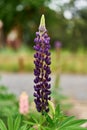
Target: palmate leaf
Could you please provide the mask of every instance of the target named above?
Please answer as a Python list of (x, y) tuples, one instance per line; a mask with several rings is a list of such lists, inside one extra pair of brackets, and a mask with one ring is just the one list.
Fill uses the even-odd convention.
[(15, 122), (11, 116), (9, 117), (8, 118), (7, 123), (8, 129), (6, 127), (6, 126), (2, 120), (0, 118), (0, 130), (22, 130), (27, 130), (27, 124), (25, 124), (22, 126), (20, 126), (21, 122), (21, 116), (20, 115), (16, 117)]
[(83, 130), (85, 128), (81, 128), (80, 125), (81, 125), (86, 122), (87, 122), (87, 120), (85, 119), (76, 120), (72, 117), (67, 117), (69, 118), (64, 121), (63, 122), (59, 128), (59, 130), (64, 130), (62, 129), (66, 130), (64, 129), (69, 130), (67, 129), (74, 130), (81, 130), (79, 129)]
[(31, 117), (35, 123), (38, 123), (37, 118), (36, 120), (34, 115), (31, 116)]
[(75, 118), (76, 117), (73, 116), (65, 118), (65, 120), (61, 122), (60, 127), (64, 127), (68, 125), (69, 123), (75, 119)]
[(10, 115), (10, 118), (9, 116), (7, 122), (8, 124), (8, 130), (13, 130), (13, 119)]
[(20, 125), (21, 121), (21, 117), (22, 116), (18, 115), (14, 123), (14, 130), (19, 130)]
[(3, 121), (0, 119), (0, 130), (7, 130), (7, 129)]

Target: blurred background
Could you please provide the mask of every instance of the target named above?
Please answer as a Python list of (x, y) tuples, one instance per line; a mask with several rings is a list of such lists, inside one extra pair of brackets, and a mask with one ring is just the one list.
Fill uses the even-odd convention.
[[(42, 14), (45, 14), (46, 20), (46, 24), (48, 31), (49, 35), (51, 38), (51, 44), (52, 48), (51, 48), (53, 53), (52, 56), (54, 60), (54, 53), (55, 45), (54, 46), (55, 41), (60, 41), (62, 44), (62, 52), (61, 57), (62, 55), (63, 59), (61, 62), (62, 71), (64, 72), (81, 73), (87, 74), (87, 60), (86, 60), (87, 41), (87, 0), (40, 0), (36, 1), (28, 0), (17, 0), (13, 1), (11, 0), (5, 1), (7, 0), (1, 0), (0, 3), (0, 71), (15, 72), (17, 72), (23, 69), (25, 71), (29, 71), (29, 72), (33, 70), (33, 64), (31, 60), (33, 55), (32, 54), (33, 47), (34, 43), (35, 33), (38, 29), (39, 23), (40, 18)], [(52, 67), (53, 71), (55, 71), (55, 61), (54, 61)], [(66, 62), (67, 59), (67, 64)]]
[(60, 79), (60, 85), (63, 89), (63, 93), (80, 101), (81, 102), (86, 102), (87, 104), (87, 0), (0, 0), (0, 73), (1, 77), (0, 81), (0, 85), (3, 85), (8, 86), (11, 92), (15, 93), (18, 95), (24, 90), (26, 90), (29, 94), (33, 93), (33, 89), (29, 87), (33, 87), (33, 78), (34, 78), (32, 73), (34, 68), (33, 60), (33, 56), (34, 52), (33, 49), (34, 43), (35, 33), (38, 29), (40, 18), (42, 14), (44, 14), (46, 19), (46, 25), (48, 32), (48, 33), (51, 38), (51, 42), (52, 62), (51, 66), (52, 72), (52, 84), (54, 83), (55, 79), (56, 76), (61, 78), (57, 79), (57, 85)]
[[(27, 47), (32, 47), (33, 45), (33, 40), (35, 36), (35, 31), (37, 30), (39, 22), (39, 20), (42, 14), (45, 14), (46, 20), (47, 29), (49, 30), (49, 34), (51, 38), (52, 47), (54, 42), (54, 41), (58, 39), (59, 40), (63, 43), (63, 48), (67, 49), (71, 49), (71, 51), (74, 51), (80, 48), (86, 49), (87, 45), (87, 39), (86, 35), (87, 25), (87, 0), (42, 0), (35, 1), (29, 0), (17, 0), (13, 1), (9, 0), (8, 1), (4, 0), (3, 1), (1, 0), (0, 3), (0, 20), (1, 18), (0, 25), (0, 32), (1, 30), (3, 34), (2, 35), (1, 41), (4, 40), (4, 45), (3, 44), (3, 42), (1, 46), (9, 46), (13, 46), (14, 49), (21, 47), (23, 44), (29, 46)], [(11, 44), (9, 40), (12, 40), (12, 38), (15, 39), (15, 45), (9, 45)], [(13, 37), (14, 34), (14, 38)]]

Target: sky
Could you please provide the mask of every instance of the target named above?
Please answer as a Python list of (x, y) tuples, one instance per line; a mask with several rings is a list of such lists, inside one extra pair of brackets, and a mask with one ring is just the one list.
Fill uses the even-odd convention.
[[(60, 11), (60, 8), (58, 8), (58, 5), (63, 5), (65, 3), (69, 3), (70, 0), (52, 0), (50, 4), (49, 3), (49, 8), (50, 8), (56, 11)], [(83, 7), (87, 7), (87, 0), (76, 0), (75, 5), (78, 9), (82, 9)], [(68, 10), (67, 9), (64, 13), (64, 17), (67, 19), (71, 19), (72, 17), (72, 13)]]

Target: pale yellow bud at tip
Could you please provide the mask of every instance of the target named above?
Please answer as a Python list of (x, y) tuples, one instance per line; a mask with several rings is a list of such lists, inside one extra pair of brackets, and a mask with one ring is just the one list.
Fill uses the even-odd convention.
[(41, 26), (45, 27), (45, 18), (44, 13), (41, 17), (40, 24), (40, 28)]

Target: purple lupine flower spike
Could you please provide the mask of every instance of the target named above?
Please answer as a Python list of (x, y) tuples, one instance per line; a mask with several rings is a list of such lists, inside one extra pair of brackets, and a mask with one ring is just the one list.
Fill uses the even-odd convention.
[(34, 73), (35, 77), (34, 82), (35, 83), (34, 88), (35, 92), (34, 93), (34, 97), (35, 97), (34, 101), (36, 105), (37, 111), (40, 112), (48, 112), (49, 110), (48, 104), (48, 100), (50, 100), (51, 99), (50, 94), (51, 94), (50, 87), (51, 87), (50, 83), (51, 79), (49, 75), (50, 75), (51, 71), (49, 65), (51, 64), (51, 60), (50, 55), (51, 55), (49, 51), (50, 47), (50, 37), (48, 37), (47, 31), (45, 25), (45, 20), (44, 15), (42, 15), (40, 24), (39, 29), (39, 30), (40, 31), (36, 32), (36, 39), (35, 37), (34, 42), (37, 44), (34, 47), (34, 48), (36, 51), (36, 53), (34, 55), (35, 60), (34, 61), (35, 66)]

